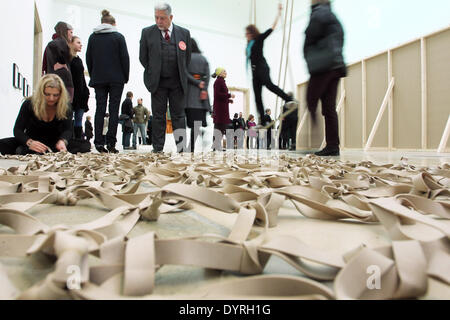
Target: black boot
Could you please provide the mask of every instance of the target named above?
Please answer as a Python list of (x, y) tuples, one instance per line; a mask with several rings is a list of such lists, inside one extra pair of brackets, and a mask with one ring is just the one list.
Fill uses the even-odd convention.
[(339, 147), (328, 147), (328, 146), (322, 150), (314, 154), (321, 157), (327, 157), (331, 156), (332, 157), (336, 156), (340, 156), (340, 151)]
[(77, 139), (82, 139), (82, 134), (83, 132), (82, 127), (74, 127), (74, 138)]

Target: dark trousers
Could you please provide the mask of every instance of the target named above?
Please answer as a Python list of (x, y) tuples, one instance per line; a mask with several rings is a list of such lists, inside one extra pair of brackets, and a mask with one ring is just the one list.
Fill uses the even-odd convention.
[(130, 147), (130, 139), (132, 135), (132, 133), (130, 132), (123, 132), (122, 141), (123, 148), (124, 147)]
[(108, 102), (108, 96), (109, 98), (109, 125), (106, 137), (106, 143), (109, 146), (115, 146), (117, 139), (116, 138), (119, 120), (119, 110), (121, 98), (123, 92), (124, 86), (123, 84), (108, 84), (108, 85), (95, 86), (96, 100), (97, 104), (95, 118), (95, 135), (94, 144), (97, 145), (103, 146), (105, 143), (103, 136), (103, 131), (104, 119)]
[[(37, 154), (37, 153), (31, 150), (26, 146), (22, 145), (15, 137), (10, 137), (12, 138), (5, 138), (0, 140), (0, 153), (3, 155), (18, 155)], [(56, 150), (53, 145), (54, 144), (48, 145), (49, 147), (54, 149), (53, 152), (56, 152)]]
[(265, 112), (264, 107), (262, 99), (262, 91), (263, 85), (269, 90), (286, 101), (292, 101), (292, 98), (289, 96), (281, 89), (272, 82), (270, 78), (270, 70), (267, 65), (258, 66), (254, 67), (253, 74), (253, 86), (256, 104), (259, 115), (261, 122)]
[(289, 144), (289, 138), (291, 141), (290, 147), (294, 146), (295, 148), (296, 146), (297, 128), (297, 122), (294, 123), (290, 123), (287, 128), (286, 128), (288, 132), (287, 136), (288, 146)]
[(308, 87), (307, 94), (307, 100), (308, 108), (311, 114), (315, 114), (316, 112), (319, 100), (322, 102), (322, 113), (325, 118), (325, 122), (326, 140), (327, 146), (332, 148), (339, 147), (340, 144), (338, 126), (338, 116), (336, 110), (336, 104), (337, 90), (341, 74), (338, 70), (334, 70), (329, 72), (311, 76)]
[(184, 145), (186, 144), (186, 132), (185, 107), (185, 95), (181, 86), (174, 87), (170, 86), (166, 86), (162, 83), (155, 93), (151, 94), (152, 100), (152, 111), (153, 115), (152, 124), (152, 142), (154, 151), (159, 152), (163, 150), (165, 142), (166, 132), (166, 119), (167, 105), (169, 102), (169, 108), (174, 134), (175, 141), (177, 145), (177, 151), (180, 152), (186, 149)]

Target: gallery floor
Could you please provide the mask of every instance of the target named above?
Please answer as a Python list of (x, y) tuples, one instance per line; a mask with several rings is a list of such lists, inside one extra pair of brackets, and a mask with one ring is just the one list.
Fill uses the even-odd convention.
[[(311, 248), (321, 253), (342, 256), (362, 245), (372, 248), (393, 244), (389, 233), (381, 223), (366, 223), (353, 219), (310, 219), (301, 214), (292, 201), (284, 201), (279, 211), (276, 227), (266, 229), (255, 225), (250, 232), (249, 239), (265, 232), (267, 237), (292, 236)], [(153, 231), (159, 239), (194, 237), (210, 234), (227, 237), (239, 217), (235, 214), (228, 214), (216, 208), (193, 201), (189, 209), (177, 211), (171, 214), (161, 214), (156, 221), (138, 221), (127, 236), (131, 239)], [(153, 294), (157, 296), (172, 297), (187, 296), (198, 297), (212, 286), (244, 276), (236, 272), (213, 270), (199, 266), (165, 265), (155, 273)], [(340, 164), (363, 164), (403, 166), (419, 171), (421, 167), (448, 169), (450, 154), (439, 154), (431, 152), (377, 152), (343, 151), (341, 157), (330, 159), (332, 164), (336, 162)], [(36, 285), (55, 270), (55, 261), (41, 255), (31, 255), (22, 257), (0, 256), (0, 265), (15, 293), (17, 297), (31, 287)], [(62, 207), (54, 204), (40, 204), (32, 207), (26, 212), (48, 226), (66, 225), (71, 226), (85, 224), (100, 218), (110, 211), (91, 198), (78, 201), (78, 205)], [(278, 160), (305, 158), (307, 154), (296, 152), (264, 151), (244, 151), (236, 152), (220, 153), (217, 159), (252, 159), (257, 162), (265, 159)], [(52, 163), (47, 162), (48, 168), (42, 165), (31, 170), (31, 163), (37, 164), (37, 158), (30, 159), (26, 162), (13, 159), (0, 159), (0, 168), (13, 170), (3, 170), (4, 175), (19, 175), (39, 171), (56, 171), (58, 165), (65, 165), (64, 161)], [(296, 277), (306, 277), (299, 270), (273, 254), (262, 272), (266, 275), (286, 275)], [(419, 295), (418, 299), (450, 299), (450, 285), (430, 275), (425, 294)], [(113, 164), (119, 157), (126, 158), (138, 155), (142, 158), (149, 149), (141, 146), (138, 151), (122, 153), (114, 159), (108, 158)], [(143, 183), (135, 193), (149, 192), (156, 188), (149, 183)], [(3, 226), (0, 230), (0, 237), (16, 233), (10, 228)], [(98, 175), (99, 181), (107, 181), (115, 175), (110, 171), (109, 175)], [(335, 281), (319, 281), (333, 291)], [(450, 221), (446, 219), (436, 219), (443, 225), (450, 229)], [(448, 204), (450, 197), (445, 196), (439, 200)], [(97, 258), (90, 257), (92, 265), (98, 263)], [(189, 155), (185, 155), (183, 162), (189, 161)], [(209, 186), (213, 186), (217, 180), (212, 179)], [(220, 180), (215, 189), (221, 190)], [(7, 183), (3, 179), (2, 186), (6, 188)], [(141, 178), (149, 172), (141, 172)], [(447, 246), (447, 258), (450, 253)], [(192, 162), (199, 159), (191, 158)], [(234, 180), (228, 180), (229, 185)], [(225, 160), (224, 166), (229, 165)], [(263, 186), (257, 190), (264, 190)]]

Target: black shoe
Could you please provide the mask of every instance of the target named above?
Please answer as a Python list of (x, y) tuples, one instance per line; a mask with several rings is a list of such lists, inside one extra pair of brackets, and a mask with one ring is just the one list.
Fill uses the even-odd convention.
[(296, 151), (296, 146), (291, 146), (289, 149), (289, 151)]
[(104, 146), (100, 145), (95, 145), (96, 150), (100, 153), (108, 153), (108, 151)]
[(109, 152), (110, 153), (117, 154), (120, 152), (114, 147), (116, 146), (108, 146), (107, 149)]
[(333, 157), (340, 156), (340, 152), (339, 148), (331, 148), (327, 147), (321, 151), (320, 151), (314, 154), (321, 157)]
[(157, 154), (161, 154), (164, 152), (161, 150), (152, 150), (152, 152), (150, 153)]

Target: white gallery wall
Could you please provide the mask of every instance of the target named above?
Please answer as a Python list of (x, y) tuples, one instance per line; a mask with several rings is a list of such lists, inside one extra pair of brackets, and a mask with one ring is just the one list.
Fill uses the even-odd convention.
[[(44, 48), (52, 36), (54, 25), (59, 21), (66, 21), (74, 26), (76, 34), (81, 37), (86, 48), (88, 38), (93, 28), (100, 24), (101, 9), (109, 9), (116, 18), (119, 30), (126, 38), (131, 60), (131, 77), (125, 91), (132, 90), (136, 97), (144, 97), (144, 104), (150, 106), (150, 96), (143, 84), (142, 76), (143, 70), (139, 62), (139, 41), (142, 28), (154, 24), (153, 7), (157, 1), (151, 0), (35, 0), (2, 1), (0, 3), (0, 31), (2, 43), (6, 44), (0, 52), (0, 99), (3, 110), (0, 119), (0, 137), (11, 136), (14, 122), (22, 100), (22, 93), (12, 87), (12, 62), (17, 63), (22, 73), (32, 85), (33, 58), (34, 2), (38, 9), (42, 25)], [(347, 62), (353, 62), (446, 26), (450, 23), (450, 0), (435, 0), (432, 4), (423, 0), (334, 0), (333, 5), (334, 10), (342, 22), (346, 32), (345, 54)], [(171, 0), (174, 11), (174, 22), (191, 30), (192, 36), (197, 39), (201, 49), (209, 61), (212, 70), (219, 65), (227, 68), (229, 75), (227, 82), (229, 86), (251, 88), (251, 76), (246, 70), (244, 27), (250, 22), (251, 0)], [(289, 53), (289, 64), (286, 81), (286, 91), (293, 91), (295, 85), (308, 79), (302, 52), (303, 36), (310, 14), (309, 0), (294, 0), (294, 9), (292, 30)], [(271, 68), (272, 81), (278, 82), (284, 21), (280, 21), (277, 29), (265, 43), (265, 55)], [(276, 13), (278, 0), (257, 0), (257, 26), (263, 31), (272, 26)], [(266, 107), (275, 108), (275, 97), (265, 89), (263, 97)], [(93, 115), (95, 111), (95, 99), (92, 91), (89, 114)], [(251, 100), (251, 112), (255, 113), (253, 94)], [(84, 49), (80, 57), (85, 61)]]
[(13, 136), (13, 128), (23, 97), (23, 91), (13, 88), (13, 63), (17, 64), (19, 71), (32, 88), (33, 78), (34, 22), (34, 2), (27, 0), (19, 0), (17, 1), (0, 1), (0, 39), (2, 46), (0, 54), (0, 138)]

